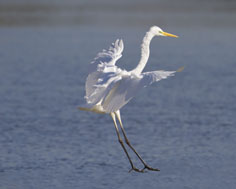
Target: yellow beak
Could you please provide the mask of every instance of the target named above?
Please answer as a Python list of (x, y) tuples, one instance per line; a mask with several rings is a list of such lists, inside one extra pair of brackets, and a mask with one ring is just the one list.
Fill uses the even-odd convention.
[(178, 37), (177, 35), (176, 37), (176, 35), (165, 32), (161, 32), (164, 36), (173, 37), (179, 38)]

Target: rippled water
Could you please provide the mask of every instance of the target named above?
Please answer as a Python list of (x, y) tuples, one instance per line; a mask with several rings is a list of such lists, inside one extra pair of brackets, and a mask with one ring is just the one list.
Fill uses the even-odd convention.
[[(127, 134), (132, 144), (141, 155), (151, 166), (159, 168), (161, 172), (149, 172), (142, 174), (133, 172), (129, 173), (130, 165), (118, 142), (114, 127), (110, 116), (79, 111), (75, 108), (83, 102), (84, 90), (84, 84), (87, 74), (87, 65), (100, 50), (107, 47), (117, 38), (124, 38), (125, 48), (122, 59), (118, 62), (119, 66), (128, 70), (134, 68), (139, 59), (140, 43), (144, 34), (149, 27), (141, 26), (101, 27), (90, 25), (73, 26), (41, 27), (26, 26), (18, 27), (9, 27), (1, 26), (0, 31), (0, 170), (0, 188), (18, 189), (35, 188), (172, 188), (225, 188), (232, 189), (236, 187), (236, 154), (235, 145), (236, 141), (235, 116), (236, 109), (235, 100), (236, 95), (235, 78), (235, 46), (236, 42), (235, 27), (187, 27), (181, 27), (165, 25), (164, 30), (179, 35), (179, 39), (157, 38), (152, 41), (151, 48), (151, 56), (145, 71), (159, 69), (174, 70), (185, 65), (185, 70), (173, 77), (155, 84), (142, 91), (120, 111)], [(135, 164), (141, 169), (142, 165), (129, 150)]]

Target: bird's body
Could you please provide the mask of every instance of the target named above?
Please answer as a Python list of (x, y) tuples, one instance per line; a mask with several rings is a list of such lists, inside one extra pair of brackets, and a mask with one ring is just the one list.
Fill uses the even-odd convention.
[[(174, 35), (164, 32), (158, 26), (153, 26), (149, 30), (144, 37), (141, 47), (141, 58), (136, 68), (130, 71), (123, 70), (119, 68), (115, 65), (116, 61), (121, 58), (122, 54), (124, 48), (123, 41), (118, 39), (110, 46), (109, 50), (103, 50), (102, 52), (98, 53), (94, 60), (91, 62), (90, 69), (91, 71), (87, 78), (86, 83), (86, 103), (79, 108), (82, 110), (90, 111), (98, 113), (103, 113), (110, 114), (114, 122), (119, 140), (131, 164), (133, 170), (138, 171), (143, 171), (145, 168), (156, 171), (159, 169), (154, 169), (148, 166), (142, 159), (130, 144), (124, 132), (124, 131), (120, 116), (120, 109), (132, 99), (137, 93), (141, 89), (153, 83), (166, 78), (170, 76), (173, 76), (176, 71), (166, 71), (160, 70), (149, 72), (142, 72), (148, 60), (150, 52), (149, 46), (151, 41), (154, 36), (163, 36), (178, 37)], [(126, 142), (136, 154), (145, 166), (143, 170), (140, 170), (134, 167), (132, 162), (124, 146), (119, 134), (118, 128), (116, 122), (116, 118), (118, 119)]]

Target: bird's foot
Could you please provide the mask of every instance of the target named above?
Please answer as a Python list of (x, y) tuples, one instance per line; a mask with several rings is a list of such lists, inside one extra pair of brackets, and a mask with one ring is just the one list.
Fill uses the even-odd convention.
[(139, 169), (133, 166), (132, 167), (129, 171), (130, 172), (133, 170), (137, 172), (144, 173), (144, 169)]
[(145, 169), (147, 169), (151, 171), (161, 171), (159, 169), (150, 167), (151, 166), (145, 165), (144, 164), (144, 168), (140, 171), (144, 172)]

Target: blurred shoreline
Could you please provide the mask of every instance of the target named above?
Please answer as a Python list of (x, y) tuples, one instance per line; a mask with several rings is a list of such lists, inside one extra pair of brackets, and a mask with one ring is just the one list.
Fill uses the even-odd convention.
[(138, 26), (149, 26), (158, 22), (161, 25), (168, 25), (184, 27), (197, 27), (201, 26), (206, 27), (235, 27), (236, 13), (236, 2), (227, 0), (227, 1), (220, 0), (204, 2), (205, 1), (188, 1), (184, 0), (172, 2), (170, 1), (151, 1), (143, 2), (139, 1), (127, 2), (112, 2), (104, 0), (100, 2), (80, 1), (81, 2), (71, 1), (67, 3), (60, 1), (56, 2), (56, 1), (49, 2), (43, 1), (37, 2), (15, 1), (15, 3), (7, 3), (0, 2), (0, 27), (11, 27), (34, 26), (87, 26), (91, 25), (96, 26), (112, 27), (121, 26), (127, 27)]

